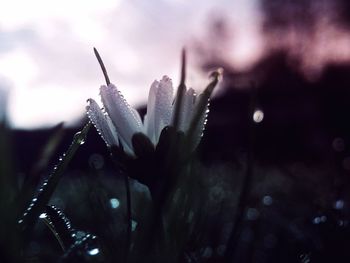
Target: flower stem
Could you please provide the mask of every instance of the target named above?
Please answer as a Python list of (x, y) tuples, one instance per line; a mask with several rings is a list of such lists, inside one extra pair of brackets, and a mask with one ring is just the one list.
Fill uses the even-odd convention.
[(132, 224), (131, 205), (131, 201), (130, 184), (128, 175), (124, 173), (124, 180), (126, 191), (127, 209), (127, 228), (126, 245), (125, 258), (124, 262), (128, 262), (128, 258), (131, 244), (131, 240)]
[(233, 223), (232, 230), (229, 239), (227, 243), (225, 254), (225, 262), (229, 263), (233, 262), (239, 239), (241, 232), (241, 228), (243, 221), (245, 213), (246, 205), (248, 200), (252, 182), (254, 172), (253, 168), (254, 160), (254, 148), (255, 128), (256, 124), (252, 118), (256, 104), (256, 91), (254, 85), (252, 85), (251, 96), (249, 111), (250, 135), (249, 139), (249, 143), (247, 157), (247, 163), (246, 172), (242, 184), (242, 188), (238, 198), (237, 210), (234, 218)]
[[(121, 170), (124, 180), (126, 192), (127, 212), (126, 210), (127, 218), (127, 227), (126, 246), (125, 257), (124, 262), (127, 262), (131, 245), (132, 220), (131, 209), (131, 195), (129, 178), (128, 176), (123, 169), (120, 169), (120, 166), (116, 163), (117, 158), (113, 157), (113, 151), (111, 148), (111, 153), (112, 159), (117, 168)], [(107, 86), (110, 84), (110, 80), (108, 76), (107, 71), (103, 62), (103, 61), (96, 48), (94, 46), (94, 52), (103, 73)]]

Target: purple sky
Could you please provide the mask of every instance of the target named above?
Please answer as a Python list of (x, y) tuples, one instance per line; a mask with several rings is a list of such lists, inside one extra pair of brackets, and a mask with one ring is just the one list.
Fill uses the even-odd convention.
[[(214, 13), (227, 12), (232, 23), (239, 29), (236, 34), (237, 41), (236, 48), (231, 50), (229, 56), (236, 57), (237, 64), (245, 66), (255, 59), (249, 50), (249, 45), (256, 45), (257, 26), (260, 15), (255, 0), (223, 1), (189, 1), (179, 0), (145, 1), (138, 0), (128, 1), (119, 0), (87, 1), (75, 1), (63, 0), (54, 2), (42, 0), (23, 1), (19, 0), (8, 1), (0, 10), (0, 75), (8, 84), (1, 83), (2, 89), (8, 89), (8, 115), (11, 125), (22, 128), (33, 128), (53, 125), (61, 121), (72, 123), (84, 114), (86, 99), (90, 97), (98, 99), (99, 86), (103, 83), (103, 78), (91, 48), (96, 46), (103, 57), (111, 79), (119, 88), (130, 103), (137, 106), (146, 101), (149, 87), (154, 79), (159, 79), (166, 74), (170, 76), (176, 85), (178, 80), (180, 49), (195, 39), (199, 39), (206, 34), (211, 14)], [(206, 80), (196, 65), (189, 49), (189, 84), (196, 89), (202, 88)]]
[[(0, 90), (0, 94), (8, 94), (8, 117), (12, 126), (22, 128), (34, 128), (54, 125), (62, 121), (71, 124), (84, 115), (86, 100), (91, 97), (98, 100), (99, 85), (103, 84), (103, 77), (92, 51), (93, 46), (97, 47), (104, 60), (111, 79), (117, 86), (132, 105), (137, 106), (146, 102), (149, 87), (154, 79), (159, 79), (165, 74), (171, 76), (176, 87), (178, 80), (181, 47), (187, 46), (189, 55), (188, 84), (197, 90), (202, 89), (207, 81), (205, 74), (199, 70), (198, 58), (191, 48), (196, 41), (208, 41), (210, 37), (210, 24), (213, 18), (224, 17), (229, 34), (225, 43), (217, 43), (227, 61), (238, 70), (245, 70), (272, 50), (285, 49), (291, 56), (298, 57), (300, 63), (299, 67), (311, 80), (320, 73), (324, 64), (334, 61), (350, 61), (350, 40), (348, 28), (334, 27), (332, 22), (335, 16), (327, 5), (327, 1), (319, 1), (316, 10), (322, 10), (311, 33), (301, 33), (292, 27), (282, 33), (277, 30), (262, 33), (263, 16), (259, 0), (221, 0), (211, 1), (159, 0), (155, 1), (133, 0), (129, 1), (121, 0), (80, 1), (11, 0), (2, 5), (0, 12)], [(0, 116), (4, 110), (5, 103), (1, 103)], [(212, 45), (216, 40), (211, 39)]]

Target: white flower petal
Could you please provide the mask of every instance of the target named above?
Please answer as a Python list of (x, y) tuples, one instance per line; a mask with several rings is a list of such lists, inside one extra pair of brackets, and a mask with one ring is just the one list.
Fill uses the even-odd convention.
[(148, 135), (147, 131), (148, 129), (148, 119), (147, 112), (144, 116), (143, 124), (143, 128), (145, 132), (146, 135), (150, 138)]
[(144, 126), (142, 125), (142, 121), (141, 117), (139, 113), (136, 109), (132, 108), (131, 108), (137, 121), (137, 123), (140, 123), (141, 127), (141, 132), (144, 132)]
[[(159, 83), (159, 82), (155, 80), (152, 84), (150, 88), (149, 93), (147, 107), (147, 119), (144, 120), (145, 125), (145, 130), (147, 135), (154, 144), (156, 143), (155, 136), (155, 114), (156, 94), (158, 89)], [(148, 121), (146, 125), (145, 121)]]
[(114, 145), (118, 146), (118, 139), (117, 134), (114, 127), (109, 118), (109, 117), (104, 114), (97, 103), (92, 99), (88, 99), (89, 104), (90, 105), (86, 106), (87, 114), (89, 118), (102, 138), (104, 140), (108, 147), (110, 147)]
[(155, 133), (155, 140), (157, 143), (161, 132), (164, 127), (170, 124), (172, 112), (173, 92), (173, 87), (171, 79), (167, 76), (163, 76), (162, 80), (159, 83), (159, 84), (158, 88), (156, 92), (155, 109), (154, 125)]
[(128, 147), (132, 149), (131, 139), (133, 135), (138, 132), (142, 132), (142, 124), (139, 117), (135, 113), (130, 105), (126, 101), (122, 95), (113, 84), (106, 86), (101, 86), (100, 91), (102, 102), (117, 131), (120, 138)]

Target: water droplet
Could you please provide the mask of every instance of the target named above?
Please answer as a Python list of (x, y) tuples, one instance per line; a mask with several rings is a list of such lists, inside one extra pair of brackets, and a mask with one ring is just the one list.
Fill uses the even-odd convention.
[(109, 200), (111, 208), (113, 209), (117, 209), (120, 205), (120, 203), (118, 199), (116, 198), (112, 198)]
[(47, 214), (45, 213), (43, 213), (38, 216), (40, 217), (38, 218), (43, 219), (47, 218)]
[(133, 231), (135, 231), (138, 224), (136, 221), (132, 220), (131, 229)]
[(90, 250), (88, 250), (88, 254), (92, 256), (94, 256), (98, 254), (100, 253), (98, 252), (100, 252), (98, 248), (94, 248)]
[(314, 225), (315, 224), (317, 224), (321, 223), (321, 218), (319, 217), (315, 217), (313, 220)]
[(82, 231), (76, 231), (75, 234), (76, 239), (79, 239), (77, 240), (82, 239), (88, 235), (84, 234), (86, 233)]
[(263, 121), (264, 117), (264, 112), (261, 110), (260, 109), (256, 109), (254, 112), (253, 117), (254, 122), (259, 123)]
[(262, 202), (265, 206), (269, 206), (272, 205), (273, 201), (273, 198), (271, 196), (267, 195), (263, 197)]
[(81, 138), (80, 137), (77, 141), (77, 144), (78, 142), (81, 146), (82, 145), (85, 143), (85, 139)]
[(340, 210), (344, 208), (344, 201), (342, 200), (337, 200), (334, 204), (334, 206), (333, 204), (334, 209)]

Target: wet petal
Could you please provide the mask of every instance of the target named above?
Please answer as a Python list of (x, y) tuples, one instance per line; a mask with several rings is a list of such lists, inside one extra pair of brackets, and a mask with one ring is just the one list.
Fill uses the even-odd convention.
[(171, 79), (167, 76), (163, 76), (162, 80), (159, 83), (158, 89), (156, 90), (155, 109), (154, 116), (155, 114), (154, 121), (154, 126), (156, 143), (158, 140), (161, 132), (164, 127), (169, 125), (171, 120), (172, 111), (173, 91), (173, 87)]
[(103, 113), (99, 106), (93, 99), (89, 99), (88, 101), (89, 105), (87, 106), (86, 107), (87, 114), (89, 118), (102, 138), (104, 140), (108, 147), (110, 147), (114, 145), (118, 146), (118, 139), (117, 134), (113, 125), (109, 117)]
[(132, 135), (138, 132), (142, 132), (142, 124), (139, 117), (136, 114), (130, 105), (126, 101), (122, 95), (113, 84), (106, 86), (101, 86), (100, 93), (102, 100), (102, 102), (117, 131), (119, 136), (124, 143), (131, 149), (132, 147), (131, 141)]
[(155, 136), (155, 114), (156, 94), (158, 89), (159, 83), (159, 82), (155, 80), (152, 84), (150, 89), (149, 92), (147, 107), (147, 118), (145, 118), (144, 122), (145, 130), (147, 135), (154, 144), (156, 143)]
[(144, 126), (142, 125), (142, 121), (141, 117), (139, 113), (136, 109), (132, 108), (131, 108), (133, 112), (136, 119), (137, 123), (140, 123), (142, 131), (143, 133), (144, 131)]
[(147, 112), (144, 116), (143, 121), (143, 128), (145, 132), (146, 135), (151, 139), (147, 132), (148, 128), (148, 119)]

